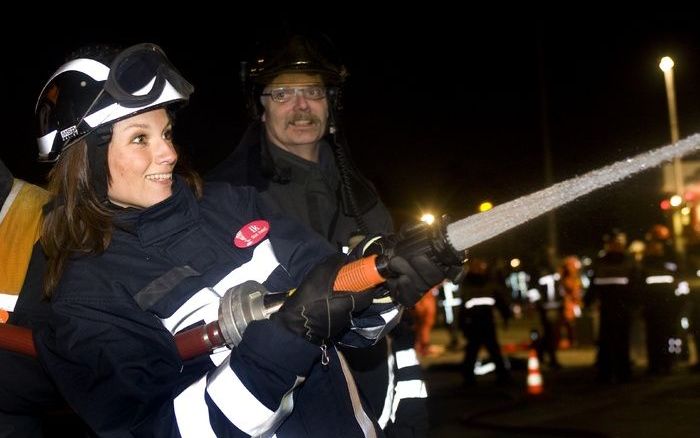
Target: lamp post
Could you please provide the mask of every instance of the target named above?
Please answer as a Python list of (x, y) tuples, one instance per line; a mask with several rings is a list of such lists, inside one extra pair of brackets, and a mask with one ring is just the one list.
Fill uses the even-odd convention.
[[(671, 138), (671, 142), (675, 143), (679, 141), (679, 134), (673, 70), (674, 62), (671, 57), (665, 56), (660, 60), (659, 66), (664, 75), (668, 106)], [(682, 233), (682, 224), (679, 209), (675, 208), (673, 215), (673, 225), (675, 249), (677, 254), (681, 260), (684, 258), (685, 251)], [(684, 190), (682, 163), (681, 158), (677, 157), (673, 161), (673, 170), (675, 194), (682, 198)]]

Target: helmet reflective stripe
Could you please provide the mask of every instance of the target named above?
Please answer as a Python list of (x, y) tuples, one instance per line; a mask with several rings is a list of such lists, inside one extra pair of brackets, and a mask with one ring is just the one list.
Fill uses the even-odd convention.
[[(87, 116), (83, 121), (93, 128), (112, 121), (123, 118), (133, 113), (141, 112), (150, 107), (157, 107), (167, 102), (187, 99), (187, 97), (180, 93), (166, 80), (165, 86), (159, 97), (155, 101), (141, 107), (123, 107), (116, 102), (96, 112)], [(47, 157), (52, 149), (57, 132), (54, 130), (39, 138), (38, 141), (40, 157)], [(155, 81), (155, 76), (147, 86), (135, 93), (140, 95), (147, 94)], [(76, 71), (87, 73), (81, 70)], [(90, 60), (80, 60), (83, 61), (92, 61)], [(95, 61), (92, 62), (101, 65)]]
[(52, 149), (57, 132), (58, 131), (54, 130), (39, 138), (38, 137), (39, 158), (43, 159), (47, 158)]
[(107, 67), (105, 60), (112, 56), (109, 49), (99, 49), (95, 60), (90, 55), (67, 62), (55, 72), (44, 87), (37, 103), (35, 112), (40, 161), (55, 161), (64, 150), (99, 127), (148, 111), (177, 102), (186, 102), (194, 89), (170, 63), (165, 54), (158, 46), (146, 43), (130, 47), (117, 54)]
[[(130, 114), (140, 112), (150, 107), (157, 107), (163, 104), (171, 101), (188, 99), (187, 97), (180, 93), (166, 80), (165, 86), (159, 97), (154, 101), (141, 107), (124, 107), (116, 103), (108, 106), (96, 112), (85, 117), (84, 121), (92, 128), (96, 127), (109, 122), (126, 117)], [(147, 93), (150, 89), (155, 81), (155, 76), (147, 87), (134, 94), (142, 95)]]
[[(105, 65), (95, 60), (86, 58), (79, 58), (68, 62), (60, 67), (49, 79), (39, 95), (40, 96), (35, 107), (35, 112), (43, 99), (46, 88), (52, 83), (53, 79), (63, 73), (70, 71), (76, 71), (86, 75), (98, 82), (106, 81), (109, 74), (109, 68)], [(52, 150), (57, 132), (57, 130), (49, 132), (37, 139), (39, 152), (39, 160), (48, 158), (49, 154)], [(64, 129), (61, 133), (65, 132), (62, 137), (67, 137), (68, 133), (77, 132), (77, 127), (73, 126)]]
[(80, 58), (68, 62), (59, 68), (49, 79), (39, 95), (40, 96), (35, 107), (35, 112), (40, 103), (46, 89), (56, 76), (68, 71), (77, 71), (86, 74), (97, 82), (106, 81), (108, 77), (110, 68), (95, 60), (84, 58)]

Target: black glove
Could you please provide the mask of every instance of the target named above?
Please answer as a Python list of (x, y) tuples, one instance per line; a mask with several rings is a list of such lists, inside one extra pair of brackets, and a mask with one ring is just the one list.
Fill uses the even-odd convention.
[(278, 312), (274, 313), (271, 318), (279, 321), (292, 332), (301, 336), (310, 342), (320, 345), (327, 339), (334, 337), (349, 325), (353, 312), (363, 310), (371, 304), (373, 297), (372, 292), (357, 293), (347, 292), (333, 292), (333, 285), (338, 272), (346, 262), (345, 256), (338, 254), (330, 256), (310, 271), (297, 289), (284, 303)]
[(392, 274), (386, 282), (395, 301), (407, 307), (413, 307), (426, 292), (446, 279), (453, 279), (462, 271), (462, 267), (466, 254), (462, 251), (456, 251), (446, 245), (444, 237), (444, 226), (447, 222), (447, 218), (443, 216), (437, 224), (429, 225), (423, 222), (409, 223), (404, 225), (398, 235), (390, 236), (380, 242), (382, 246), (382, 253), (389, 258), (388, 267)]
[(397, 276), (385, 280), (390, 290), (392, 298), (399, 303), (407, 307), (412, 307), (419, 301), (426, 292), (443, 281), (446, 277), (443, 268), (435, 263), (426, 254), (419, 254), (413, 256), (408, 260), (398, 255), (393, 256), (390, 260), (388, 267)]

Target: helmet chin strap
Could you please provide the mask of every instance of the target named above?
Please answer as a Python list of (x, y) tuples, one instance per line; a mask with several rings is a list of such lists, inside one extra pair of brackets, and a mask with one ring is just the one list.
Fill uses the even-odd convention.
[(363, 176), (350, 157), (350, 151), (344, 134), (343, 127), (339, 116), (340, 108), (332, 100), (329, 104), (329, 139), (336, 161), (341, 182), (340, 192), (343, 210), (347, 214), (355, 218), (359, 229), (365, 235), (369, 233), (369, 228), (362, 215), (370, 210), (378, 201), (378, 196), (372, 184)]
[(106, 203), (108, 200), (108, 182), (109, 178), (107, 156), (108, 146), (112, 136), (112, 124), (104, 126), (100, 126), (86, 136), (88, 163), (91, 184), (96, 195), (101, 203)]

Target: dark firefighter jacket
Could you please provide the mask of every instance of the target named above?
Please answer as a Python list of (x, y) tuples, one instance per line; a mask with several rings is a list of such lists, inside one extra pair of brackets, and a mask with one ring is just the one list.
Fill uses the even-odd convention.
[[(327, 240), (340, 251), (347, 251), (350, 238), (359, 233), (357, 220), (349, 214), (340, 194), (341, 177), (332, 147), (327, 141), (322, 140), (318, 164), (309, 162), (269, 143), (259, 122), (253, 122), (232, 154), (205, 176), (208, 180), (229, 182), (233, 184), (254, 186), (272, 211), (293, 217)], [(382, 426), (389, 436), (425, 436), (428, 426), (425, 400), (427, 393), (420, 366), (413, 348), (414, 339), (408, 316), (404, 314), (402, 322), (392, 334), (392, 342), (390, 347), (382, 336), (372, 348), (360, 349), (344, 349), (361, 391), (372, 407)], [(388, 211), (374, 191), (358, 191), (358, 206), (370, 235), (393, 233), (393, 223)], [(351, 181), (358, 177), (354, 169), (347, 169)]]
[[(261, 219), (254, 190), (209, 183), (202, 199), (197, 200), (183, 181), (176, 177), (171, 198), (144, 210), (122, 209), (115, 217), (116, 228), (108, 249), (100, 255), (71, 258), (52, 301), (49, 325), (34, 336), (40, 358), (70, 405), (100, 436), (218, 437), (259, 436), (298, 437), (311, 436), (362, 437), (375, 428), (355, 395), (348, 370), (335, 348), (329, 348), (330, 364), (322, 366), (320, 348), (287, 331), (277, 321), (263, 320), (250, 323), (239, 346), (182, 362), (176, 349), (172, 334), (216, 319), (219, 299), (229, 288), (247, 280), (259, 281), (270, 291), (286, 291), (299, 285), (308, 270), (333, 250), (293, 222), (277, 217), (265, 217), (270, 230), (242, 249), (235, 244), (242, 229)], [(357, 317), (384, 322), (381, 317), (365, 313)]]

